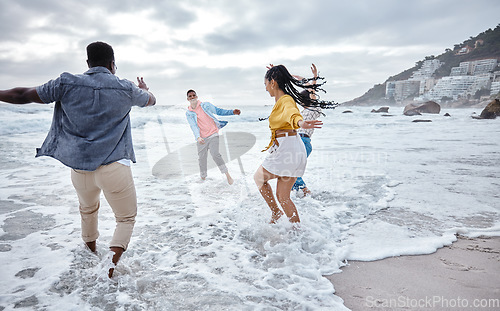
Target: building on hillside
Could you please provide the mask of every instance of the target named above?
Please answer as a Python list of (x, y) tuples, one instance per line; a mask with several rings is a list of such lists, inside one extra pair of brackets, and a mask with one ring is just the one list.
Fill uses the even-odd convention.
[(395, 81), (394, 90), (394, 99), (397, 101), (402, 101), (408, 98), (413, 97), (418, 95), (420, 88), (420, 81), (407, 80), (404, 80), (400, 81)]
[(420, 86), (420, 81), (401, 80), (399, 81), (388, 81), (386, 84), (386, 99), (390, 99), (392, 98), (397, 101), (401, 101), (410, 97), (418, 95)]
[(492, 96), (496, 95), (500, 93), (500, 81), (495, 81), (491, 83), (491, 87), (490, 96)]
[(479, 60), (467, 62), (461, 62), (459, 67), (453, 67), (451, 70), (450, 76), (455, 76), (476, 75), (480, 75), (492, 72), (498, 65), (498, 59), (482, 59), (484, 60)]
[(395, 98), (395, 87), (396, 81), (390, 81), (386, 82), (386, 87), (385, 98), (388, 99)]
[(439, 60), (437, 59), (434, 59), (430, 60), (425, 60), (422, 65), (421, 68), (413, 72), (412, 76), (408, 79), (411, 80), (416, 80), (423, 81), (431, 77), (437, 69), (441, 67), (443, 63)]
[(424, 101), (429, 100), (440, 101), (444, 98), (455, 99), (477, 95), (477, 91), (484, 89), (491, 90), (491, 94), (498, 94), (497, 88), (500, 81), (500, 71), (494, 71), (499, 64), (497, 59), (485, 59), (466, 62), (461, 62), (458, 67), (452, 67), (450, 76), (437, 80), (431, 76), (442, 64), (438, 59), (424, 61), (420, 69), (415, 71), (408, 80), (396, 81), (390, 81), (386, 83), (386, 98), (395, 100), (399, 102), (412, 97), (417, 101)]
[[(437, 59), (430, 60), (425, 60), (422, 65), (421, 68), (413, 72), (411, 76), (408, 80), (411, 81), (419, 81), (419, 86), (418, 95), (422, 95), (427, 92), (435, 85), (436, 81), (432, 77), (435, 71), (443, 65), (441, 61)], [(408, 83), (404, 86), (401, 87), (407, 90), (403, 93), (408, 93), (413, 91), (413, 89), (417, 83), (411, 82), (409, 85)], [(402, 97), (406, 95), (401, 94)]]
[(484, 73), (486, 74), (477, 75), (473, 76), (476, 78), (474, 82), (466, 93), (468, 95), (475, 95), (476, 92), (482, 89), (490, 90), (492, 81), (491, 80), (491, 73)]
[(493, 82), (500, 81), (500, 71), (496, 71), (492, 73), (492, 80)]
[(454, 67), (451, 69), (450, 76), (465, 76), (469, 74), (470, 72), (470, 62), (461, 62), (459, 66), (458, 67)]
[(486, 59), (482, 60), (479, 60), (471, 62), (471, 68), (470, 70), (472, 75), (480, 75), (493, 72), (493, 70), (497, 67), (498, 63), (498, 59)]
[(438, 81), (436, 85), (426, 94), (424, 96), (425, 99), (430, 100), (440, 101), (443, 97), (455, 99), (455, 100), (460, 97), (464, 97), (471, 93), (471, 87), (476, 83), (477, 77), (471, 76), (447, 76), (449, 77), (444, 77)]
[(462, 48), (458, 51), (457, 50), (456, 55), (464, 55), (469, 53), (474, 49), (468, 45), (466, 45), (466, 46)]
[(420, 84), (419, 95), (422, 95), (429, 92), (432, 88), (436, 85), (437, 81), (435, 78), (428, 78), (423, 81), (420, 81)]

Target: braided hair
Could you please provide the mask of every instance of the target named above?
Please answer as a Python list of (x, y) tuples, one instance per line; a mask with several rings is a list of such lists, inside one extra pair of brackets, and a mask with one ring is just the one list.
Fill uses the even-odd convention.
[[(317, 83), (318, 80), (324, 80), (324, 77), (320, 77), (306, 78), (299, 80), (292, 76), (288, 71), (285, 66), (282, 65), (274, 66), (267, 71), (265, 77), (268, 81), (275, 80), (279, 88), (284, 91), (284, 93), (291, 96), (295, 102), (305, 108), (319, 107), (325, 109), (333, 109), (340, 105), (332, 101), (326, 101), (320, 100), (318, 94), (314, 99), (298, 90), (295, 88), (298, 87), (306, 90), (311, 88), (315, 94), (319, 91), (326, 93), (326, 91), (321, 87), (327, 82)], [(312, 81), (316, 81), (316, 83), (308, 83)]]

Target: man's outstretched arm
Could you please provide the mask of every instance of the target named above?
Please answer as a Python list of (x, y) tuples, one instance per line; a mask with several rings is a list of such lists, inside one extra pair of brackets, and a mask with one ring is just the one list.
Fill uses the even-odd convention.
[(35, 88), (16, 87), (8, 90), (0, 90), (0, 101), (15, 104), (41, 103), (43, 103), (38, 94)]

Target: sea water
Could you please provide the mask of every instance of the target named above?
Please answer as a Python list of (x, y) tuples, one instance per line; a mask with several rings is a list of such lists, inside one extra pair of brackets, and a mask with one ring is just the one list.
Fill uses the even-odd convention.
[[(132, 166), (138, 197), (138, 217), (130, 245), (116, 268), (113, 279), (106, 277), (110, 259), (108, 247), (115, 226), (114, 217), (106, 200), (101, 201), (97, 256), (86, 249), (82, 242), (77, 197), (70, 180), (70, 169), (48, 157), (34, 158), (35, 148), (40, 147), (50, 126), (53, 105), (32, 105), (18, 106), (0, 103), (0, 310), (13, 310), (23, 307), (35, 310), (346, 310), (332, 283), (322, 276), (338, 272), (351, 260), (367, 261), (407, 254), (427, 254), (456, 240), (456, 233), (472, 236), (500, 234), (500, 120), (476, 120), (471, 118), (473, 109), (444, 109), (439, 115), (403, 116), (401, 107), (391, 107), (388, 115), (370, 113), (371, 107), (348, 107), (354, 113), (343, 113), (345, 107), (325, 111), (324, 128), (316, 130), (312, 138), (313, 149), (303, 178), (313, 194), (302, 199), (298, 193), (291, 193), (302, 221), (299, 227), (292, 226), (283, 216), (277, 224), (269, 225), (270, 212), (254, 183), (253, 175), (267, 153), (261, 151), (269, 142), (268, 122), (257, 119), (269, 116), (272, 106), (230, 107), (243, 110), (240, 116), (220, 117), (230, 122), (221, 132), (221, 148), (235, 182), (232, 186), (211, 162), (206, 182), (200, 181), (196, 160), (194, 138), (186, 121), (184, 105), (133, 108), (131, 115), (137, 163)], [(432, 120), (415, 124), (414, 119)]]

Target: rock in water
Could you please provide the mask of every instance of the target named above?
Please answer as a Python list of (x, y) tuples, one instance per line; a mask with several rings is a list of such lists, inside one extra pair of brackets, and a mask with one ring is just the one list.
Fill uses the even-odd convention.
[(374, 109), (373, 108), (371, 112), (374, 113), (379, 113), (383, 112), (384, 113), (388, 113), (389, 107), (380, 107), (380, 108), (376, 110)]
[(415, 110), (409, 110), (407, 111), (406, 112), (405, 110), (404, 115), (408, 116), (421, 115), (421, 113)]
[(500, 116), (500, 100), (498, 99), (494, 99), (496, 100), (491, 101), (483, 110), (478, 118), (479, 119), (494, 119), (498, 116)]
[(404, 108), (403, 114), (408, 116), (415, 115), (417, 115), (413, 112), (418, 112), (418, 114), (425, 113), (435, 114), (439, 114), (441, 108), (439, 104), (433, 101), (430, 101), (420, 104), (415, 103), (409, 104)]

